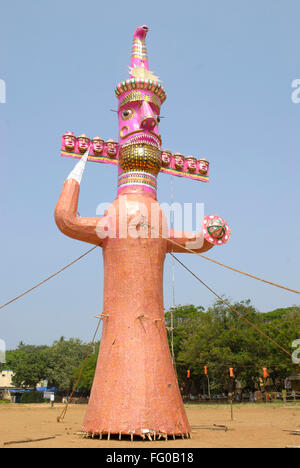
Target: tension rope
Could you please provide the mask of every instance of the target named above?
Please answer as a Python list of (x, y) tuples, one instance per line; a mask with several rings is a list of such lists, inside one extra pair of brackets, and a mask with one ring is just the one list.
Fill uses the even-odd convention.
[[(171, 239), (161, 235), (161, 238), (186, 251), (194, 254), (218, 265), (228, 269), (249, 277), (260, 281), (273, 286), (298, 294), (300, 294), (300, 291), (292, 289), (282, 285), (264, 279), (246, 272), (237, 269), (217, 261), (211, 258), (199, 253), (192, 250), (182, 245)], [(56, 276), (77, 262), (83, 258), (99, 246), (94, 246), (83, 254), (53, 274), (26, 291), (0, 306), (0, 310), (4, 308), (27, 294), (40, 286)]]
[[(292, 354), (284, 348), (245, 317), (229, 303), (226, 301), (203, 281), (182, 262), (171, 252), (170, 253), (171, 257), (176, 261), (209, 290), (226, 306), (240, 317), (240, 318), (287, 355), (292, 358)], [(161, 235), (161, 238), (170, 242), (174, 245), (186, 251), (197, 255), (207, 260), (236, 272), (288, 291), (300, 294), (300, 291), (294, 290), (278, 284), (271, 282), (250, 274), (244, 272), (229, 266), (198, 253), (172, 240)], [(86, 256), (97, 248), (99, 246), (94, 246), (68, 264), (63, 267), (53, 274), (16, 297), (0, 306), (0, 310), (11, 304), (56, 276)], [(101, 323), (101, 319), (99, 319), (90, 347), (84, 359), (77, 378), (67, 402), (60, 416), (56, 417), (58, 422), (63, 421), (76, 389), (80, 380), (88, 358), (91, 353)], [(171, 311), (171, 341), (173, 346), (173, 313), (175, 296), (174, 295), (174, 268), (173, 266), (172, 279), (172, 283), (173, 297)], [(172, 356), (173, 364), (175, 365), (174, 353), (172, 345)], [(151, 256), (150, 258), (150, 263), (152, 268)]]
[[(300, 291), (295, 290), (287, 287), (264, 279), (231, 267), (192, 250), (182, 245), (171, 239), (161, 235), (161, 238), (170, 242), (174, 245), (186, 251), (197, 255), (216, 264), (252, 278), (279, 288), (298, 294), (300, 294)], [(292, 358), (292, 355), (274, 340), (267, 335), (254, 324), (247, 319), (235, 309), (226, 301), (206, 284), (170, 251), (170, 255), (184, 268), (188, 271), (209, 290), (223, 303), (239, 316), (252, 327), (256, 329), (259, 333), (270, 341), (288, 355)], [(40, 286), (56, 276), (86, 256), (99, 246), (93, 246), (93, 247), (68, 264), (63, 267), (53, 274), (16, 297), (0, 306), (0, 310), (19, 299)], [(173, 307), (172, 305), (171, 320), (173, 326)], [(173, 296), (174, 298), (174, 279), (172, 279)], [(171, 342), (173, 337), (173, 333), (171, 333)], [(150, 262), (151, 264), (151, 257)]]
[(284, 348), (259, 328), (245, 317), (236, 309), (228, 302), (218, 294), (203, 281), (191, 270), (172, 253), (169, 254), (174, 258), (174, 259), (203, 285), (211, 292), (225, 305), (236, 314), (245, 322), (253, 328), (258, 332), (265, 338), (266, 338), (282, 351), (290, 357), (292, 358), (292, 354)]
[(223, 267), (241, 274), (260, 281), (279, 288), (298, 294), (300, 294), (300, 291), (292, 289), (282, 285), (272, 282), (251, 274), (237, 269), (217, 261), (211, 258), (199, 253), (192, 250), (184, 246), (169, 238), (165, 237), (162, 235), (161, 236), (163, 239), (167, 240), (178, 247), (187, 251), (216, 264)]
[(98, 247), (99, 246), (94, 246), (94, 247), (90, 249), (80, 256), (53, 274), (37, 284), (23, 293), (17, 296), (8, 302), (0, 306), (0, 310), (5, 307), (24, 296), (48, 281), (80, 260)]
[(68, 409), (69, 404), (72, 402), (73, 396), (79, 383), (84, 369), (88, 358), (90, 355), (92, 351), (97, 334), (100, 326), (101, 321), (101, 317), (98, 321), (90, 346), (81, 366), (79, 373), (74, 385), (73, 386), (70, 396), (69, 396), (66, 404), (61, 413), (57, 418), (57, 422), (61, 422), (63, 421), (65, 416)]
[[(176, 363), (175, 364), (174, 342), (174, 320), (175, 298), (175, 263), (173, 257), (172, 260), (172, 303), (170, 315), (171, 320), (170, 321), (171, 346), (171, 352), (172, 362), (175, 369)], [(174, 177), (172, 174), (171, 178), (170, 187), (170, 196), (171, 206), (173, 206), (174, 202)], [(171, 211), (171, 215), (170, 224), (172, 229), (174, 229), (174, 210)]]

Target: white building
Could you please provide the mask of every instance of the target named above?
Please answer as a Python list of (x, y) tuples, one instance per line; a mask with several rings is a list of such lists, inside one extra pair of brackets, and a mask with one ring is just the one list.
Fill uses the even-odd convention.
[(13, 371), (8, 369), (0, 371), (0, 388), (14, 387), (14, 386), (12, 383), (12, 379), (14, 375)]

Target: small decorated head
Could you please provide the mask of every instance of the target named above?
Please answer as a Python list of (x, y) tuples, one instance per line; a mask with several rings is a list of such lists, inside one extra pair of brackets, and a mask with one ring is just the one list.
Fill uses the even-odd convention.
[(75, 147), (76, 138), (73, 132), (66, 132), (63, 137), (64, 137), (64, 139), (65, 149), (69, 151), (73, 151)]
[(107, 151), (107, 155), (110, 157), (114, 158), (118, 155), (117, 154), (118, 143), (112, 139), (110, 139), (106, 141)]
[(229, 240), (231, 232), (229, 227), (225, 220), (216, 215), (209, 215), (205, 216), (202, 222), (202, 228), (204, 237), (208, 242), (212, 244), (217, 245), (225, 244)]
[(207, 228), (208, 233), (215, 239), (222, 239), (225, 234), (226, 230), (225, 224), (221, 218), (217, 218), (208, 223)]
[(183, 170), (184, 166), (184, 160), (185, 160), (184, 156), (180, 153), (174, 153), (174, 160), (175, 168), (178, 170)]
[(204, 175), (206, 175), (208, 172), (209, 166), (209, 162), (204, 158), (203, 158), (198, 161), (198, 168), (200, 173)]
[(103, 153), (104, 145), (104, 140), (102, 139), (98, 136), (97, 136), (93, 138), (93, 148), (94, 154), (99, 155), (101, 155)]
[(88, 148), (90, 143), (90, 140), (84, 133), (77, 138), (78, 144), (78, 149), (80, 153), (85, 153)]
[(119, 158), (119, 165), (124, 171), (139, 170), (152, 173), (153, 175), (157, 175), (161, 166), (161, 137), (159, 133), (158, 126), (160, 119), (160, 108), (166, 97), (165, 92), (157, 77), (152, 74), (149, 70), (147, 52), (145, 42), (146, 35), (148, 31), (148, 27), (144, 25), (137, 28), (134, 34), (131, 60), (130, 75), (130, 79), (119, 83), (116, 89), (116, 95), (119, 100), (118, 112), (119, 124), (119, 143), (120, 147)]
[(168, 166), (170, 164), (172, 156), (172, 153), (170, 151), (166, 150), (162, 150), (161, 155), (162, 162), (162, 166)]
[(193, 172), (195, 172), (197, 167), (197, 159), (194, 157), (190, 155), (186, 157), (188, 171)]

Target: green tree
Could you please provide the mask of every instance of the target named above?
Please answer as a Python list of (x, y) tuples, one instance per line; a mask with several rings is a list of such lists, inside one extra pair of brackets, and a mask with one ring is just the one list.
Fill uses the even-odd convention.
[[(284, 379), (293, 372), (294, 366), (290, 356), (263, 336), (247, 322), (252, 323), (291, 354), (293, 341), (300, 338), (300, 306), (276, 309), (267, 313), (259, 313), (248, 300), (234, 303), (233, 306), (237, 313), (219, 300), (205, 311), (202, 306), (186, 305), (177, 307), (172, 311), (166, 311), (165, 318), (167, 328), (173, 327), (173, 346), (179, 383), (189, 391), (201, 392), (207, 388), (207, 380), (204, 374), (204, 366), (208, 367), (212, 392), (222, 392), (229, 387), (229, 366), (234, 368), (235, 376), (242, 384), (244, 388), (253, 389), (262, 377), (262, 368), (266, 367), (276, 387), (281, 390)], [(15, 374), (13, 383), (17, 386), (34, 386), (41, 380), (47, 379), (49, 386), (56, 386), (61, 392), (69, 393), (81, 369), (84, 360), (91, 346), (78, 339), (67, 340), (62, 337), (51, 346), (31, 346), (21, 342), (16, 350), (7, 351), (5, 364), (1, 368), (11, 368)], [(95, 371), (99, 347), (97, 343), (93, 352), (86, 361), (78, 387), (79, 392), (90, 393)], [(187, 379), (187, 369), (191, 370), (191, 379)]]
[[(300, 334), (300, 308), (296, 306), (292, 308), (281, 309), (267, 313), (259, 313), (251, 304), (249, 300), (233, 304), (234, 309), (239, 313), (234, 312), (219, 299), (214, 305), (204, 312), (202, 307), (188, 306), (180, 306), (174, 310), (174, 345), (178, 374), (181, 385), (188, 387), (193, 386), (199, 392), (206, 383), (203, 366), (208, 366), (212, 392), (221, 392), (228, 388), (229, 382), (229, 367), (234, 367), (235, 375), (245, 388), (253, 389), (261, 376), (263, 367), (267, 367), (271, 377), (278, 388), (282, 387), (283, 379), (291, 373), (293, 368), (291, 358), (253, 328), (245, 320), (249, 321), (278, 343), (283, 348), (290, 352), (292, 343)], [(191, 369), (191, 380), (186, 379), (186, 370)], [(170, 322), (170, 310), (166, 315), (167, 326)]]
[(69, 392), (72, 388), (74, 372), (76, 368), (78, 368), (83, 361), (89, 349), (89, 345), (84, 343), (78, 339), (65, 340), (62, 336), (58, 341), (54, 342), (52, 346), (37, 346), (27, 345), (21, 342), (16, 350), (7, 351), (5, 367), (12, 369), (15, 375), (13, 378), (13, 384), (17, 386), (31, 387), (35, 387), (38, 382), (42, 380), (48, 380), (48, 385), (55, 387), (62, 392)]
[(46, 362), (47, 346), (37, 346), (25, 345), (21, 342), (16, 350), (7, 352), (5, 365), (14, 371), (13, 384), (18, 387), (25, 386), (35, 387), (39, 381), (45, 378), (46, 368)]
[[(80, 380), (77, 387), (77, 391), (81, 393), (88, 394), (90, 393), (92, 386), (98, 357), (100, 342), (95, 343), (93, 351), (87, 359), (82, 372)], [(81, 366), (75, 370), (73, 377), (75, 381), (78, 377), (81, 370)]]
[(80, 340), (71, 338), (70, 340), (66, 340), (62, 337), (59, 341), (54, 342), (47, 352), (47, 363), (46, 374), (49, 386), (57, 387), (59, 391), (67, 393), (71, 391), (73, 383), (75, 369), (78, 368), (83, 361), (89, 349), (89, 344), (85, 344)]

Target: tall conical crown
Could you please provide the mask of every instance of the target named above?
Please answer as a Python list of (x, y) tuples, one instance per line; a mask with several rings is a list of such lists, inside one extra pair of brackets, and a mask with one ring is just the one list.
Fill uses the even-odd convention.
[(145, 25), (142, 26), (138, 26), (134, 32), (132, 48), (130, 72), (130, 79), (120, 82), (117, 86), (115, 92), (117, 97), (119, 98), (129, 91), (139, 89), (149, 90), (156, 94), (159, 99), (161, 104), (166, 100), (166, 93), (157, 76), (153, 75), (149, 69), (149, 65), (145, 40), (149, 28)]
[[(149, 66), (147, 52), (145, 39), (149, 28), (145, 25), (138, 27), (134, 32), (132, 48), (131, 61), (131, 66), (130, 70), (141, 67), (149, 71)], [(131, 75), (132, 78), (135, 75)]]

